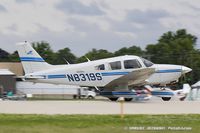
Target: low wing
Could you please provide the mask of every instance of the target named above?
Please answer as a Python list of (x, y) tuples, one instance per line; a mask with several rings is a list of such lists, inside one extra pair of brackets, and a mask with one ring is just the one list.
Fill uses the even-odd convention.
[(126, 89), (128, 86), (136, 86), (143, 85), (148, 82), (146, 81), (149, 77), (149, 76), (155, 72), (155, 69), (153, 68), (140, 68), (142, 69), (137, 69), (133, 71), (128, 74), (121, 77), (112, 81), (105, 86), (106, 89), (114, 89), (119, 86), (123, 86), (125, 87), (126, 85)]

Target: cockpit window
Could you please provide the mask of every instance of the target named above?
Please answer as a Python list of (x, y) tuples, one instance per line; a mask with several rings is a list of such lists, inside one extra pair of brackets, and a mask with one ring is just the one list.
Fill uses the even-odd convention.
[(141, 65), (138, 60), (134, 59), (136, 60), (125, 60), (124, 63), (124, 68), (127, 69), (140, 68), (141, 66)]
[(121, 62), (119, 61), (115, 61), (117, 62), (113, 62), (109, 63), (112, 70), (122, 69), (121, 68)]
[(99, 65), (94, 68), (97, 70), (105, 70), (105, 65), (103, 64)]
[(141, 58), (142, 61), (146, 67), (150, 67), (154, 64), (152, 62), (143, 58)]

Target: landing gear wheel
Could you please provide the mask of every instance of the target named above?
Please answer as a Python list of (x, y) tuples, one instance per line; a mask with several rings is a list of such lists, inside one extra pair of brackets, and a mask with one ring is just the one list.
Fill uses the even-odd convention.
[(116, 98), (108, 98), (112, 101), (117, 101), (118, 97)]
[(184, 101), (186, 97), (182, 97), (181, 99), (180, 97), (180, 101)]
[(125, 101), (132, 101), (133, 98), (125, 98)]
[(172, 98), (170, 97), (162, 97), (162, 100), (164, 101), (168, 101)]
[(92, 96), (88, 96), (88, 100), (89, 98), (90, 100), (95, 98)]

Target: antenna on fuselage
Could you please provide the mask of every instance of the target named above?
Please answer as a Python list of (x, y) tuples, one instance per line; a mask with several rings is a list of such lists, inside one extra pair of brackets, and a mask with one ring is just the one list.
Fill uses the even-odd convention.
[(70, 64), (63, 56), (63, 58), (67, 64), (67, 65), (71, 65)]
[(89, 63), (91, 60), (89, 58), (88, 59), (86, 55), (85, 57)]

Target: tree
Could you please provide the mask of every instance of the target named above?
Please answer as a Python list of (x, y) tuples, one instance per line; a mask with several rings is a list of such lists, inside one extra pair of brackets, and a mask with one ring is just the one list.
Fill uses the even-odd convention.
[(74, 64), (76, 61), (76, 56), (72, 53), (71, 52), (69, 48), (65, 48), (63, 49), (62, 49), (55, 53), (55, 61), (54, 59), (55, 64), (66, 64), (66, 61), (71, 64)]
[(54, 60), (55, 62), (55, 54), (51, 48), (48, 42), (42, 41), (40, 42), (36, 42), (32, 43), (33, 47), (40, 55), (45, 61), (51, 64), (55, 64)]
[(3, 50), (0, 48), (0, 61), (5, 61), (9, 60), (9, 53), (7, 51)]
[(176, 33), (171, 32), (173, 31), (168, 31), (168, 32), (163, 34), (158, 41), (161, 42), (169, 43), (177, 39), (177, 38), (182, 39), (187, 38), (191, 40), (194, 46), (195, 44), (196, 46), (197, 37), (188, 33), (187, 33), (186, 29), (180, 29), (176, 31)]
[(114, 53), (115, 56), (128, 55), (138, 55), (138, 56), (142, 55), (144, 51), (142, 51), (140, 47), (134, 46), (128, 48), (126, 47), (124, 47), (120, 49)]
[[(150, 57), (151, 61), (152, 61), (155, 63), (175, 64), (184, 65), (189, 67), (193, 69), (193, 71), (190, 77), (189, 77), (193, 83), (194, 81), (194, 79), (199, 79), (200, 77), (200, 73), (199, 72), (197, 73), (195, 72), (195, 68), (196, 64), (199, 64), (199, 55), (197, 50), (195, 48), (197, 37), (188, 33), (187, 32), (185, 29), (181, 29), (174, 32), (169, 31), (169, 32), (163, 34), (159, 39), (157, 44), (152, 44), (147, 46), (146, 49), (146, 55)], [(198, 61), (198, 62), (195, 63), (194, 61)]]
[(17, 51), (14, 51), (13, 53), (9, 55), (9, 61), (14, 62), (19, 62), (20, 61), (19, 56)]
[(106, 58), (113, 57), (113, 53), (106, 51), (108, 50), (100, 49), (101, 50), (92, 49), (92, 51), (90, 51), (83, 56), (78, 59), (77, 61), (78, 63), (87, 61), (87, 58), (91, 60), (94, 60)]
[(151, 56), (151, 60), (156, 63), (166, 63), (179, 64), (183, 64), (183, 60), (185, 62), (187, 54), (192, 52), (195, 51), (194, 45), (195, 47), (196, 43), (196, 37), (192, 35), (187, 33), (185, 29), (180, 29), (182, 30), (178, 30), (174, 33), (170, 31), (166, 33), (163, 34), (158, 41), (158, 43), (149, 45), (146, 48), (146, 54), (150, 56)]

